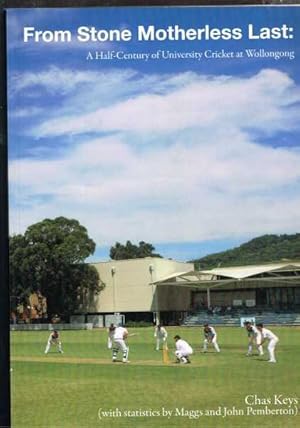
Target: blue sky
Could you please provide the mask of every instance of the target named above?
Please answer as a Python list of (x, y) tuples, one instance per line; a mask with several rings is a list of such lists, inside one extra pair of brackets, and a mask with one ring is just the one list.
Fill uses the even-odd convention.
[[(78, 219), (87, 229), (98, 246), (93, 259), (108, 259), (109, 249), (116, 241), (151, 242), (164, 257), (186, 260), (230, 248), (256, 236), (268, 233), (294, 233), (300, 230), (300, 168), (299, 133), (300, 129), (299, 48), (300, 7), (165, 8), (13, 9), (8, 9), (8, 74), (10, 225), (11, 233), (23, 233), (29, 225), (43, 219), (62, 215)], [(130, 29), (134, 34), (138, 25), (155, 25), (157, 29), (175, 24), (187, 29), (208, 25), (212, 28), (242, 28), (242, 40), (138, 42), (135, 38), (129, 42), (99, 42), (79, 43), (74, 35), (78, 26), (94, 26), (98, 29)], [(195, 59), (121, 60), (87, 60), (88, 55), (97, 52), (154, 53), (160, 50), (172, 52), (200, 52), (204, 56), (200, 61)], [(70, 43), (24, 42), (22, 36), (25, 25), (40, 30), (71, 30), (73, 37)], [(287, 25), (294, 28), (293, 39), (265, 40), (248, 40), (247, 35), (248, 24), (254, 24), (255, 28)], [(286, 54), (279, 60), (267, 57), (247, 58), (246, 48)], [(218, 51), (235, 52), (232, 59), (206, 59), (205, 51)], [(236, 58), (237, 51), (243, 52), (243, 57)]]

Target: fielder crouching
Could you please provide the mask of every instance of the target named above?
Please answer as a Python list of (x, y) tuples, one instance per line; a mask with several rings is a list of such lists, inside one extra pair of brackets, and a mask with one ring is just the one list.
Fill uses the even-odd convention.
[(178, 363), (182, 362), (182, 363), (186, 364), (191, 362), (189, 358), (193, 353), (193, 350), (191, 346), (184, 340), (178, 335), (174, 337), (176, 349), (175, 353), (176, 357), (176, 362)]
[(262, 340), (260, 331), (259, 331), (257, 327), (253, 325), (250, 321), (245, 321), (244, 324), (248, 334), (249, 343), (248, 341), (248, 351), (246, 355), (249, 356), (252, 354), (253, 346), (255, 343), (258, 350), (260, 356), (264, 355), (263, 349), (262, 345), (259, 345)]
[(219, 344), (218, 346), (217, 339), (217, 334), (215, 328), (207, 324), (204, 324), (204, 335), (203, 352), (206, 352), (208, 344), (210, 343), (214, 346), (215, 350), (219, 353), (220, 351)]
[(58, 349), (58, 352), (63, 353), (62, 346), (60, 339), (60, 336), (57, 330), (54, 330), (50, 335), (46, 346), (45, 353), (46, 354), (49, 352), (51, 345), (56, 345)]

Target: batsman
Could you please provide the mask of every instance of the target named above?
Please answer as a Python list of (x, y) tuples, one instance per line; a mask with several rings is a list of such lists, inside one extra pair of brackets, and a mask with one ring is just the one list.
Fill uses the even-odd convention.
[(117, 361), (117, 355), (120, 350), (122, 353), (122, 362), (124, 363), (128, 363), (129, 347), (126, 343), (126, 340), (129, 334), (126, 328), (121, 326), (111, 326), (110, 329), (111, 329), (112, 349), (112, 361), (115, 362)]

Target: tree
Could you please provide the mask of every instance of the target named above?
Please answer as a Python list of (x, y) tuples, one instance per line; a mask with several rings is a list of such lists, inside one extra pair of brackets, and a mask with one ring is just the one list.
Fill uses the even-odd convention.
[(16, 306), (18, 302), (25, 303), (26, 299), (32, 291), (32, 287), (29, 285), (33, 283), (30, 277), (30, 269), (27, 268), (31, 265), (25, 260), (26, 242), (23, 235), (16, 235), (9, 238), (9, 273), (10, 295), (12, 306)]
[(138, 246), (131, 243), (131, 241), (127, 241), (125, 245), (123, 245), (118, 242), (116, 242), (115, 246), (111, 247), (110, 252), (110, 258), (114, 260), (119, 260), (130, 259), (150, 257), (163, 257), (158, 254), (152, 252), (156, 249), (152, 244), (144, 242), (145, 241), (140, 241)]
[(47, 298), (48, 314), (57, 313), (63, 316), (71, 313), (76, 309), (78, 293), (82, 290), (89, 290), (97, 294), (101, 289), (98, 273), (94, 267), (84, 263), (85, 259), (95, 251), (95, 243), (89, 237), (87, 231), (77, 220), (60, 217), (53, 219), (46, 219), (29, 227), (23, 235), (17, 235), (10, 238), (10, 285), (11, 295), (25, 297), (30, 293), (39, 290)]

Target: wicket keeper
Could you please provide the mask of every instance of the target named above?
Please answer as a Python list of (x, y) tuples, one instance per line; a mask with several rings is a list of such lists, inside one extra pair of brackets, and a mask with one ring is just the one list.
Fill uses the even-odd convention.
[(175, 354), (176, 358), (176, 362), (178, 363), (182, 362), (184, 364), (191, 363), (189, 356), (193, 354), (193, 350), (191, 346), (184, 340), (178, 335), (174, 337), (176, 349)]

